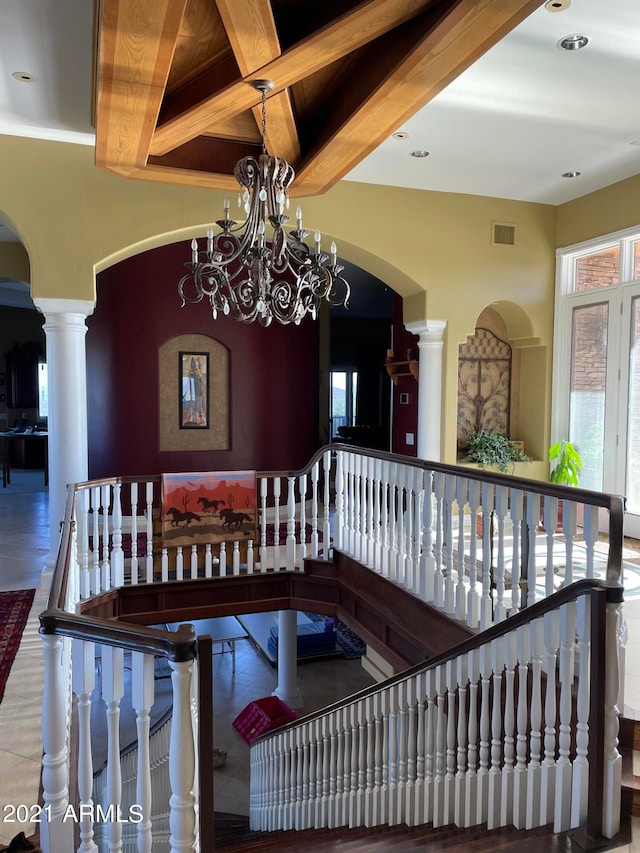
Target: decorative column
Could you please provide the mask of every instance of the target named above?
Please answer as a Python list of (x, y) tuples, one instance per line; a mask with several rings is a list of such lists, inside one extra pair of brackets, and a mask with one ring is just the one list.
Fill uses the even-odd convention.
[(86, 481), (88, 477), (87, 419), (86, 386), (86, 354), (85, 350), (86, 318), (94, 309), (94, 302), (68, 299), (35, 298), (35, 305), (45, 317), (44, 329), (46, 336), (49, 405), (48, 424), (50, 551), (48, 562), (54, 563), (59, 543), (59, 527), (64, 515), (67, 483)]
[(442, 359), (443, 337), (447, 321), (435, 320), (426, 320), (405, 325), (410, 333), (419, 335), (418, 347), (419, 351), (418, 419), (417, 454), (419, 458), (435, 461), (441, 461), (441, 424), (443, 391), (442, 372)]
[(273, 694), (292, 708), (301, 708), (304, 703), (297, 684), (297, 612), (293, 610), (279, 610), (278, 631), (278, 684)]

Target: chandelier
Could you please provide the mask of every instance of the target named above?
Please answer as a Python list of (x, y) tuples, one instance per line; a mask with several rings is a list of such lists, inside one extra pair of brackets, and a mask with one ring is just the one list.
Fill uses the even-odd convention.
[[(189, 272), (177, 284), (183, 307), (209, 298), (214, 320), (220, 313), (246, 323), (257, 321), (267, 328), (274, 319), (281, 324), (299, 324), (307, 313), (315, 320), (322, 300), (334, 306), (348, 304), (350, 287), (341, 274), (343, 267), (338, 263), (336, 242), (331, 243), (329, 256), (321, 250), (321, 233), (316, 229), (313, 248), (304, 242), (309, 233), (302, 228), (302, 209), (296, 209), (296, 229), (286, 232), (285, 227), (289, 219), (285, 212), (289, 207), (288, 190), (296, 174), (286, 160), (268, 155), (266, 144), (266, 94), (274, 88), (271, 80), (257, 80), (250, 83), (262, 95), (262, 150), (259, 157), (249, 156), (237, 161), (234, 174), (242, 190), (237, 203), (245, 208), (246, 220), (240, 224), (229, 218), (229, 197), (224, 199), (224, 217), (215, 223), (221, 231), (216, 234), (211, 226), (207, 229), (206, 249), (201, 249), (196, 238), (191, 241), (192, 259), (184, 265)], [(273, 232), (267, 237), (268, 225)]]

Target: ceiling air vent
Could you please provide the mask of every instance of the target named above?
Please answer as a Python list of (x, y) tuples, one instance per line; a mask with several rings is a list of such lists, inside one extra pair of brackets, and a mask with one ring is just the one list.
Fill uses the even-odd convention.
[(513, 224), (493, 221), (492, 224), (492, 244), (514, 245), (515, 243), (516, 226)]

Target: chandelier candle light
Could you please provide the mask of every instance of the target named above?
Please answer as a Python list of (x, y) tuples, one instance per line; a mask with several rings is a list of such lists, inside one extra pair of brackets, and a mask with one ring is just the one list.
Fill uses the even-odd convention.
[[(350, 287), (341, 274), (343, 267), (337, 263), (337, 246), (331, 242), (330, 257), (321, 250), (321, 233), (316, 229), (314, 247), (310, 248), (304, 241), (309, 233), (302, 228), (302, 212), (299, 206), (296, 211), (296, 228), (289, 233), (284, 228), (289, 219), (285, 212), (289, 207), (288, 190), (296, 174), (286, 160), (268, 155), (266, 144), (266, 94), (274, 88), (271, 80), (255, 80), (250, 83), (262, 95), (262, 151), (258, 158), (249, 156), (237, 161), (234, 174), (243, 191), (238, 198), (238, 205), (243, 207), (248, 218), (240, 224), (229, 218), (230, 202), (228, 196), (224, 201), (224, 218), (215, 222), (221, 231), (215, 235), (211, 225), (207, 231), (206, 251), (201, 250), (195, 237), (191, 242), (192, 260), (184, 265), (189, 271), (177, 284), (183, 306), (199, 302), (205, 297), (209, 299), (214, 320), (220, 313), (246, 323), (257, 321), (267, 328), (274, 319), (281, 324), (299, 324), (308, 312), (315, 320), (322, 299), (334, 306), (348, 304)], [(273, 230), (271, 240), (266, 239), (267, 222)]]

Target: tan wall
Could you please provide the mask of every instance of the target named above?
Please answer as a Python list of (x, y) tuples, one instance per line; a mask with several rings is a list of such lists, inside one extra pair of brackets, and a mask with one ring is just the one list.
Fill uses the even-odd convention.
[[(456, 427), (457, 347), (474, 329), (476, 317), (484, 307), (499, 300), (519, 307), (528, 319), (529, 335), (544, 348), (551, 348), (552, 336), (556, 210), (549, 206), (464, 195), (435, 193), (343, 182), (323, 196), (301, 200), (306, 227), (322, 229), (326, 246), (335, 237), (341, 255), (380, 277), (406, 298), (405, 320), (436, 319), (448, 321), (444, 356), (446, 388), (443, 413), (446, 460), (455, 460)], [(207, 223), (221, 215), (223, 193), (127, 179), (102, 172), (93, 166), (93, 150), (87, 147), (4, 136), (0, 138), (0, 206), (15, 226), (29, 253), (33, 297), (95, 299), (95, 273), (121, 259), (157, 245), (193, 236), (194, 229), (203, 236)], [(491, 246), (492, 220), (513, 223), (517, 226), (516, 246)], [(550, 394), (550, 357), (539, 379), (545, 386), (535, 405), (544, 409), (544, 433), (548, 433)], [(518, 337), (517, 330), (510, 326), (510, 337)]]
[(24, 247), (20, 243), (12, 242), (0, 242), (0, 280), (17, 281), (25, 283), (29, 283), (30, 279), (30, 270), (29, 259)]
[(559, 206), (557, 212), (556, 247), (565, 247), (613, 232), (640, 225), (640, 175), (638, 175)]

